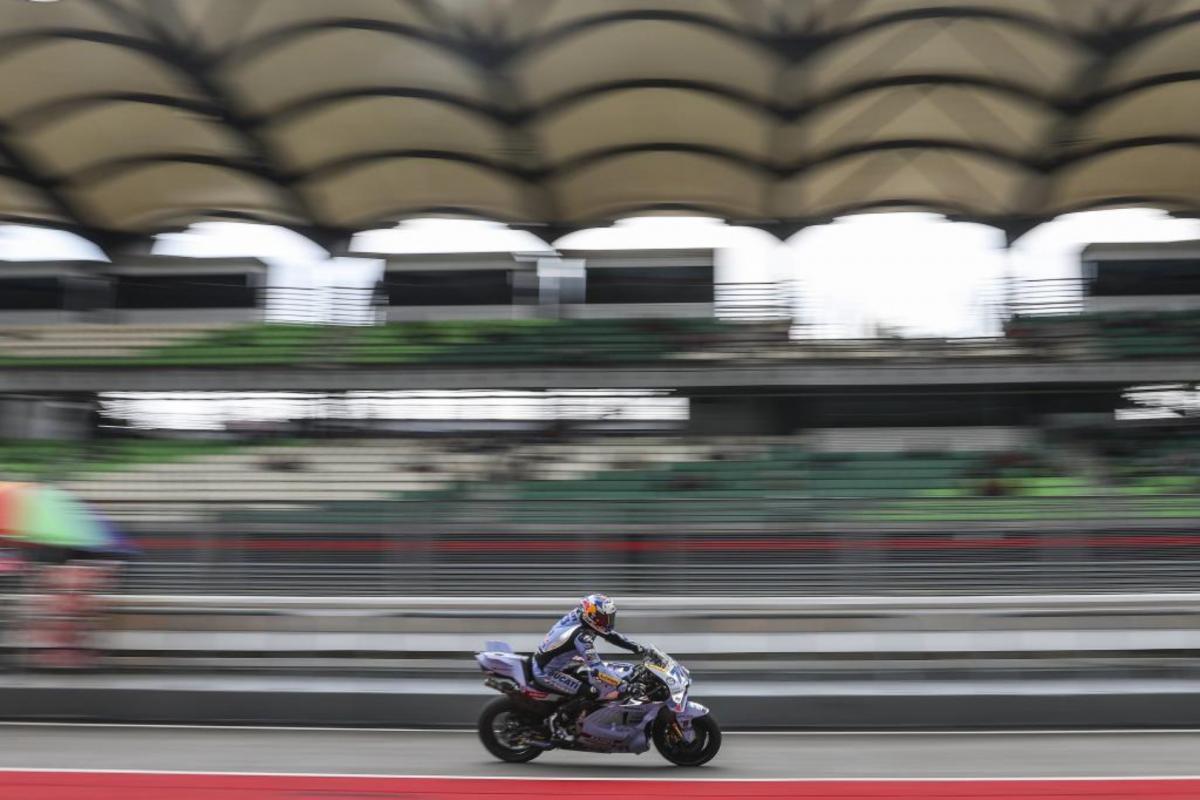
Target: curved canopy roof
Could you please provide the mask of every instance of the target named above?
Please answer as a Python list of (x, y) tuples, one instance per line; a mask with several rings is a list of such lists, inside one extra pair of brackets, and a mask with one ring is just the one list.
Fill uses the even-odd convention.
[(1108, 205), (1150, 205), (1189, 215), (1200, 210), (1200, 0), (321, 0), (5, 0), (0, 15), (0, 219), (63, 226), (109, 242), (219, 217), (285, 224), (325, 241), (415, 215), (456, 213), (546, 227), (549, 234), (647, 211), (704, 213), (783, 232), (842, 213), (878, 208), (921, 208), (1000, 225), (1013, 233), (1059, 213)]

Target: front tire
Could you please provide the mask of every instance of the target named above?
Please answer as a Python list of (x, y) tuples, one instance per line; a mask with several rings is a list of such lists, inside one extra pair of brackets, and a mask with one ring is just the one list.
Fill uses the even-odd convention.
[(531, 761), (536, 758), (543, 752), (542, 748), (532, 745), (523, 745), (514, 739), (520, 732), (532, 727), (535, 723), (509, 697), (500, 697), (492, 701), (483, 709), (478, 722), (478, 735), (484, 747), (495, 757), (508, 763), (523, 763)]
[(653, 738), (656, 748), (665, 759), (678, 766), (689, 767), (698, 767), (712, 760), (720, 749), (722, 737), (720, 728), (713, 715), (709, 714), (692, 720), (692, 727), (696, 735), (692, 743), (685, 742), (679, 735), (675, 726), (673, 717), (660, 717), (655, 723)]

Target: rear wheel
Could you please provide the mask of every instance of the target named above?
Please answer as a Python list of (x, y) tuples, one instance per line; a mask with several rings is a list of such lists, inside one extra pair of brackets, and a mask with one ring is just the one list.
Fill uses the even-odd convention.
[(713, 759), (717, 754), (721, 745), (721, 731), (715, 719), (709, 714), (692, 720), (691, 726), (695, 735), (692, 742), (687, 741), (673, 716), (660, 716), (654, 726), (653, 739), (656, 747), (663, 757), (677, 766), (698, 767)]
[(478, 723), (478, 734), (483, 745), (492, 755), (504, 761), (514, 763), (523, 763), (533, 760), (543, 752), (542, 748), (528, 743), (530, 738), (534, 735), (537, 722), (524, 712), (508, 696), (495, 699), (486, 706), (480, 716)]

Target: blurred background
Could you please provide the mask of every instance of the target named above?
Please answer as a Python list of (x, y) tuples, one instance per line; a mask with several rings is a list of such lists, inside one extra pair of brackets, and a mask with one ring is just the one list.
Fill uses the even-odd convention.
[(1200, 582), (1200, 46), (1200, 4), (1186, 0), (688, 2), (280, 0), (6, 0), (0, 14), (0, 486), (5, 602), (0, 717), (469, 726), (485, 695), (469, 653), (492, 638), (526, 649), (585, 592), (614, 595), (629, 635), (651, 639), (694, 669), (698, 695), (735, 727), (1193, 725)]

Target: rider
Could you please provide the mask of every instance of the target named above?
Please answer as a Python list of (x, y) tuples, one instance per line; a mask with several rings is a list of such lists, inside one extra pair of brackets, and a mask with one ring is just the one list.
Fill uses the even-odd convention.
[[(644, 653), (645, 649), (614, 630), (616, 607), (613, 601), (603, 594), (590, 594), (581, 600), (578, 606), (562, 618), (550, 629), (532, 659), (532, 670), (535, 680), (546, 688), (572, 697), (551, 715), (549, 725), (554, 736), (564, 741), (574, 741), (574, 734), (563, 726), (589, 702), (598, 699), (600, 693), (590, 680), (593, 671), (604, 665), (595, 649), (595, 638), (599, 636), (615, 646), (639, 655)], [(576, 657), (582, 657), (584, 665), (578, 677), (564, 671), (573, 664)]]

